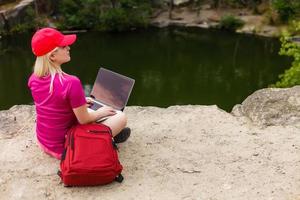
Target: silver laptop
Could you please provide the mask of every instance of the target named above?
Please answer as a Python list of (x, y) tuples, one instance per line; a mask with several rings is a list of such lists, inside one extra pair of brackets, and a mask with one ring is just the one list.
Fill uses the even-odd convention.
[(135, 82), (135, 80), (125, 76), (109, 70), (104, 68), (100, 68), (97, 75), (93, 88), (90, 95), (92, 97), (93, 101), (92, 105), (89, 108), (89, 112), (95, 111), (104, 105), (109, 106), (120, 112), (123, 111), (126, 106)]

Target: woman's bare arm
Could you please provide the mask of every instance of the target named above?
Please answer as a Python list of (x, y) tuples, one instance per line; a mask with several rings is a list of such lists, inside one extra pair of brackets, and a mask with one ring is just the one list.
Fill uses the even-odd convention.
[(88, 112), (87, 107), (87, 105), (83, 105), (79, 107), (73, 109), (73, 111), (77, 119), (80, 124), (86, 124), (94, 122), (104, 117), (111, 116), (116, 114), (116, 112), (113, 108), (106, 106), (104, 106), (95, 111), (91, 112)]

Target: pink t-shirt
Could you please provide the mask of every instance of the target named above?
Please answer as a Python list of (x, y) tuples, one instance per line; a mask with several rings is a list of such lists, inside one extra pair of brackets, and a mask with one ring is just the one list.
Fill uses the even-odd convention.
[(49, 92), (51, 79), (51, 75), (40, 78), (33, 74), (29, 77), (28, 86), (30, 88), (32, 95), (36, 108), (37, 119), (36, 124), (36, 128), (37, 138), (40, 144), (41, 144), (48, 150), (54, 153), (59, 155), (63, 152), (64, 146), (65, 136), (68, 130), (74, 125), (78, 123), (75, 115), (72, 109), (86, 104), (86, 101), (83, 89), (80, 80), (75, 76), (63, 74), (63, 78), (61, 83), (58, 73), (56, 74), (53, 82), (53, 91), (51, 95)]

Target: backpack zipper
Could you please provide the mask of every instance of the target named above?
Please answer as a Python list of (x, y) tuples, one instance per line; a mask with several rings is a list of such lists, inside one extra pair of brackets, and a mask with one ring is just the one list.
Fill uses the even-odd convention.
[(109, 131), (104, 130), (106, 131), (94, 130), (88, 130), (86, 131), (93, 134), (102, 133), (106, 133)]

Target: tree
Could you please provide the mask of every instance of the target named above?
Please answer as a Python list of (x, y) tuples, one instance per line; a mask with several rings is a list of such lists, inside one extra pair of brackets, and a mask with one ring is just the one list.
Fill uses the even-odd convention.
[(117, 2), (116, 0), (110, 0), (112, 8), (116, 8)]
[(172, 19), (172, 13), (174, 6), (174, 0), (169, 0), (169, 19)]
[(294, 21), (289, 31), (285, 31), (280, 39), (282, 44), (281, 47), (279, 54), (289, 56), (293, 58), (292, 65), (289, 69), (284, 72), (284, 74), (279, 75), (280, 80), (274, 85), (272, 86), (281, 87), (290, 87), (296, 85), (300, 85), (300, 44), (296, 43), (291, 40), (293, 34), (299, 34), (300, 32), (300, 22)]
[(299, 0), (272, 0), (272, 5), (278, 13), (280, 17), (281, 21), (286, 22), (292, 17), (299, 13), (300, 5), (300, 4)]

